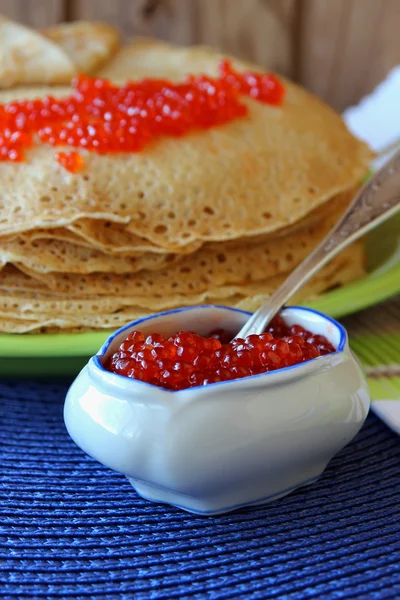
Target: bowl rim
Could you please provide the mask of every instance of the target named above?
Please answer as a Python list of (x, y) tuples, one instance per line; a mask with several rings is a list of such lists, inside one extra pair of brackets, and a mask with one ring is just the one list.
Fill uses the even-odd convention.
[(312, 360), (267, 372), (232, 380), (217, 382), (204, 386), (196, 386), (179, 390), (168, 390), (149, 383), (137, 380), (106, 370), (99, 359), (104, 356), (115, 338), (126, 330), (156, 318), (193, 310), (206, 309), (221, 309), (249, 316), (253, 313), (241, 309), (214, 304), (205, 304), (172, 309), (137, 319), (114, 331), (107, 339), (96, 354), (90, 358), (88, 365), (93, 374), (99, 376), (104, 383), (113, 386), (118, 383), (122, 383), (126, 386), (132, 387), (141, 386), (145, 389), (164, 394), (182, 395), (194, 392), (205, 392), (211, 389), (233, 383), (238, 384), (242, 382), (257, 381), (266, 377), (274, 378), (278, 375), (284, 375), (308, 368), (312, 365), (319, 365), (320, 361), (332, 356), (336, 356), (344, 351), (348, 338), (346, 329), (336, 320), (316, 310), (300, 306), (283, 306), (281, 310), (297, 310), (313, 314), (332, 324), (339, 332), (340, 336), (339, 343), (335, 352), (326, 356), (322, 356)]

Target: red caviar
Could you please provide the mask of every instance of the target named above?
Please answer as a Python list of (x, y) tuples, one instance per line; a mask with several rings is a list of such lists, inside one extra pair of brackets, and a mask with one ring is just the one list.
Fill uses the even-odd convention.
[[(49, 96), (42, 99), (17, 101), (0, 105), (0, 161), (24, 161), (24, 152), (38, 141), (55, 146), (69, 146), (99, 153), (126, 152), (139, 152), (151, 141), (161, 136), (182, 136), (196, 129), (208, 129), (247, 115), (249, 108), (239, 100), (239, 95), (247, 95), (261, 102), (277, 105), (283, 101), (285, 91), (281, 82), (273, 74), (245, 73), (236, 72), (228, 61), (223, 61), (219, 67), (219, 76), (191, 75), (181, 84), (161, 79), (146, 79), (117, 86), (107, 80), (80, 76), (73, 80), (73, 91), (70, 96), (59, 99)], [(62, 157), (60, 163), (74, 173), (83, 166), (74, 153), (75, 160), (68, 161)]]
[(67, 152), (69, 153), (61, 152), (56, 153), (56, 158), (57, 162), (70, 172), (75, 173), (79, 171), (83, 166), (84, 162), (83, 158), (79, 153), (75, 152)]
[(166, 339), (161, 334), (144, 335), (138, 331), (131, 332), (107, 362), (104, 368), (115, 373), (146, 382), (171, 390), (176, 390), (245, 377), (286, 367), (313, 359), (334, 352), (336, 348), (323, 336), (314, 334), (298, 325), (289, 326), (278, 315), (273, 320), (265, 333), (258, 335), (251, 335), (244, 339), (236, 339), (227, 342), (229, 334), (221, 329), (210, 333), (210, 337), (206, 338), (191, 332), (180, 332)]

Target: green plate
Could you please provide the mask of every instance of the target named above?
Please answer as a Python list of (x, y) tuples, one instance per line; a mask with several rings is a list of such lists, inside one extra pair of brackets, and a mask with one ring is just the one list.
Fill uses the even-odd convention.
[[(95, 354), (108, 335), (108, 331), (89, 333), (76, 333), (16, 335), (0, 335), (0, 377), (5, 378), (15, 377), (71, 377), (78, 373), (91, 355)], [(333, 317), (341, 317), (378, 303), (400, 292), (400, 213), (368, 235), (367, 244), (368, 275), (363, 279), (335, 290), (319, 297), (305, 304)]]

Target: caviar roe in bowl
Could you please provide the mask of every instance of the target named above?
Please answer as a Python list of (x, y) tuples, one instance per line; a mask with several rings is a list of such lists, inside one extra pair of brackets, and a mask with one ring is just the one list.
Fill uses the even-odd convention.
[(131, 331), (104, 365), (107, 370), (171, 390), (178, 390), (256, 375), (301, 363), (328, 354), (335, 352), (335, 348), (324, 336), (316, 335), (296, 324), (289, 326), (278, 314), (270, 323), (266, 331), (260, 335), (251, 335), (243, 339), (239, 338), (233, 339), (235, 333), (219, 329), (209, 332), (206, 337), (187, 331), (179, 332), (169, 337), (156, 333), (145, 335), (139, 331)]
[(192, 331), (203, 336), (216, 329), (237, 332), (250, 315), (240, 310), (217, 306), (198, 306), (169, 311), (139, 320), (120, 329), (109, 337), (96, 356), (92, 357), (71, 386), (65, 401), (64, 418), (69, 434), (79, 447), (103, 464), (125, 475), (139, 494), (150, 500), (168, 503), (194, 513), (215, 514), (227, 512), (243, 506), (268, 502), (318, 478), (332, 457), (356, 435), (365, 420), (369, 407), (368, 387), (361, 366), (350, 350), (346, 331), (339, 323), (315, 311), (300, 307), (287, 307), (279, 314), (289, 326), (298, 325), (318, 336), (325, 336), (336, 351), (308, 361), (260, 374), (174, 391), (108, 371), (106, 365), (128, 334), (135, 330), (147, 335), (157, 332), (166, 338), (180, 331)]

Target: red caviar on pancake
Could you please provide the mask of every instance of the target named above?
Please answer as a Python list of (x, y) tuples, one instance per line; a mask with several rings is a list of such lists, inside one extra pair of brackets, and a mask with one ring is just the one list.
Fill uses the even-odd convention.
[(75, 173), (81, 170), (83, 166), (84, 162), (83, 156), (76, 152), (58, 152), (55, 156), (58, 163), (60, 164), (70, 172)]
[[(282, 103), (285, 91), (281, 82), (273, 74), (241, 73), (234, 70), (227, 59), (219, 64), (219, 76), (189, 75), (183, 83), (175, 83), (161, 79), (146, 79), (117, 86), (107, 80), (82, 76), (75, 78), (73, 82), (73, 91), (70, 96), (58, 99), (48, 96), (42, 99), (17, 101), (0, 105), (0, 161), (23, 162), (25, 151), (39, 141), (54, 146), (69, 146), (103, 154), (117, 152), (139, 152), (151, 141), (161, 136), (182, 136), (196, 129), (206, 129), (221, 125), (248, 114), (248, 107), (240, 101), (240, 95), (246, 95), (266, 104), (277, 105)], [(68, 170), (74, 173), (82, 169), (83, 161), (78, 160), (75, 153), (71, 153), (71, 161), (60, 154), (59, 162)]]
[(138, 331), (131, 332), (107, 362), (105, 368), (109, 371), (171, 390), (177, 390), (250, 376), (290, 366), (335, 352), (334, 346), (323, 336), (314, 334), (299, 325), (288, 326), (278, 315), (272, 321), (266, 332), (260, 335), (251, 335), (244, 339), (235, 339), (227, 343), (229, 334), (223, 330), (216, 330), (206, 338), (191, 332), (180, 332), (168, 338), (158, 334), (144, 335)]

